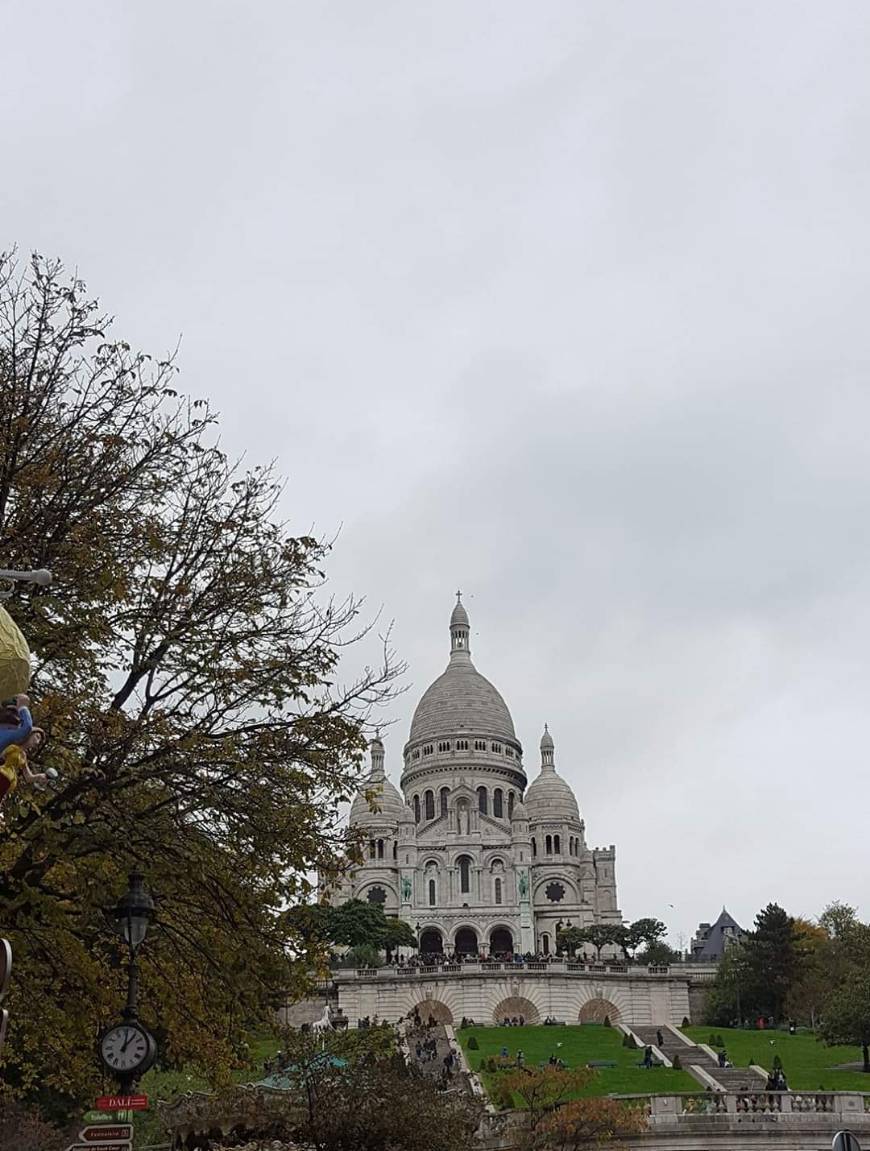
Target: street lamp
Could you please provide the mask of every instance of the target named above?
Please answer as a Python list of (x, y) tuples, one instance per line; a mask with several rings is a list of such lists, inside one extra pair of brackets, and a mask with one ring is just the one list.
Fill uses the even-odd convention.
[(419, 956), (420, 950), (420, 938), (421, 924), (419, 920), (415, 924), (416, 939), (417, 943), (417, 951)]
[(117, 1077), (122, 1094), (129, 1093), (141, 1075), (153, 1064), (157, 1052), (155, 1039), (147, 1029), (138, 1022), (138, 951), (144, 940), (155, 909), (154, 901), (145, 888), (142, 874), (137, 870), (129, 874), (129, 886), (114, 910), (114, 918), (117, 929), (129, 947), (127, 999), (122, 1014), (122, 1023), (111, 1027), (100, 1036), (99, 1049), (100, 1057), (107, 1070)]
[[(52, 581), (52, 573), (46, 569), (24, 570), (0, 569), (0, 581), (13, 583), (18, 582), (28, 582), (47, 587)], [(0, 593), (0, 599), (7, 599), (12, 593), (11, 589), (7, 590), (3, 589)]]
[(149, 923), (154, 914), (154, 901), (145, 889), (143, 875), (136, 869), (129, 876), (129, 887), (117, 904), (114, 914), (117, 929), (125, 940), (130, 950), (127, 999), (123, 1014), (124, 1020), (135, 1021), (138, 1015), (138, 974), (137, 953), (146, 936)]

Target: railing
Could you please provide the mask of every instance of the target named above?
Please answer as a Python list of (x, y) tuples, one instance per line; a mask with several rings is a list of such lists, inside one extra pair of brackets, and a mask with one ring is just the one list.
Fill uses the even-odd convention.
[(652, 966), (617, 964), (592, 964), (563, 960), (546, 962), (534, 960), (522, 961), (468, 961), (448, 963), (431, 963), (415, 966), (402, 966), (390, 965), (377, 968), (365, 967), (353, 969), (338, 968), (333, 970), (332, 977), (336, 980), (359, 978), (372, 979), (385, 979), (414, 977), (479, 975), (525, 972), (641, 978), (655, 977), (660, 978), (684, 978), (687, 973), (685, 966)]
[(737, 1122), (751, 1122), (751, 1116), (765, 1117), (790, 1115), (799, 1123), (803, 1117), (820, 1116), (837, 1116), (865, 1130), (870, 1129), (870, 1093), (846, 1092), (795, 1092), (741, 1091), (737, 1092), (707, 1092), (703, 1094), (662, 1095), (650, 1096), (618, 1096), (627, 1102), (634, 1102), (646, 1109), (652, 1127), (690, 1123), (693, 1116), (730, 1116)]

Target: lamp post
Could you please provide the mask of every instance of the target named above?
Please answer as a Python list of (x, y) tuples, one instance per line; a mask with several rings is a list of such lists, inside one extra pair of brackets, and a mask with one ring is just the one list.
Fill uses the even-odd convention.
[[(43, 586), (49, 586), (52, 582), (52, 573), (46, 569), (24, 570), (0, 569), (0, 582), (14, 583), (19, 582), (28, 582)], [(12, 594), (10, 590), (3, 589), (0, 593), (0, 599), (6, 599)]]
[(128, 946), (129, 950), (127, 995), (121, 1024), (110, 1027), (100, 1038), (99, 1050), (102, 1061), (107, 1070), (117, 1078), (123, 1095), (132, 1090), (141, 1074), (152, 1065), (156, 1056), (156, 1040), (138, 1020), (138, 952), (144, 940), (155, 909), (154, 900), (145, 888), (142, 874), (136, 869), (129, 876), (129, 888), (119, 900), (113, 914), (116, 927)]
[(146, 936), (149, 924), (154, 912), (154, 901), (145, 889), (143, 875), (138, 871), (133, 871), (129, 876), (129, 887), (119, 901), (114, 913), (117, 928), (129, 947), (128, 982), (127, 1000), (123, 1013), (124, 1020), (136, 1020), (138, 1016), (138, 972), (137, 953)]
[(419, 957), (420, 951), (420, 937), (421, 925), (419, 920), (415, 923), (415, 928), (417, 947), (417, 952)]

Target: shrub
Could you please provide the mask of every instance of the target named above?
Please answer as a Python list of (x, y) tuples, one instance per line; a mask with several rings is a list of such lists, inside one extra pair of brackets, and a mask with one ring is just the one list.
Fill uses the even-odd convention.
[(724, 1048), (726, 1045), (724, 1040), (721, 1034), (717, 1034), (716, 1039), (716, 1046)]
[(608, 1027), (612, 1026), (611, 1025), (609, 1015), (605, 1015), (603, 1021), (603, 1026)]
[(774, 1070), (782, 1070), (783, 1066), (780, 1056), (778, 1054), (774, 1056), (772, 1066)]
[(679, 1054), (675, 1054), (672, 1062), (672, 1066), (674, 1070), (682, 1070), (682, 1063)]
[(622, 1046), (630, 1049), (636, 1049), (638, 1045), (631, 1033), (625, 1033), (623, 1037)]
[(473, 1035), (468, 1038), (467, 1044), (467, 1048), (470, 1050), (478, 1050), (479, 1046), (478, 1042), (475, 1036)]
[(711, 1032), (708, 1038), (708, 1045), (712, 1047), (717, 1046), (717, 1039), (715, 1035)]
[(688, 1017), (684, 1015), (681, 1026), (686, 1027), (690, 1026), (690, 1021)]

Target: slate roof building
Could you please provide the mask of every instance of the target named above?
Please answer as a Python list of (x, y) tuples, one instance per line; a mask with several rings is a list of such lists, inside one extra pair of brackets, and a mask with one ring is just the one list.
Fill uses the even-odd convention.
[[(471, 658), (469, 615), (458, 594), (449, 622), (450, 650), (447, 668), (424, 693), (417, 705), (404, 749), (400, 791), (385, 774), (385, 748), (379, 737), (371, 742), (371, 776), (351, 806), (350, 822), (364, 834), (365, 860), (333, 896), (338, 902), (352, 897), (377, 902), (418, 929), (421, 951), (485, 955), (554, 951), (557, 924), (622, 923), (617, 901), (614, 847), (590, 849), (586, 842), (585, 826), (575, 794), (557, 768), (554, 739), (545, 725), (540, 745), (540, 769), (529, 786), (510, 710), (496, 687), (477, 670)], [(377, 795), (374, 808), (364, 793)]]
[(718, 962), (724, 954), (728, 946), (742, 939), (746, 934), (724, 907), (715, 923), (700, 923), (696, 934), (691, 943), (690, 960), (698, 962)]

